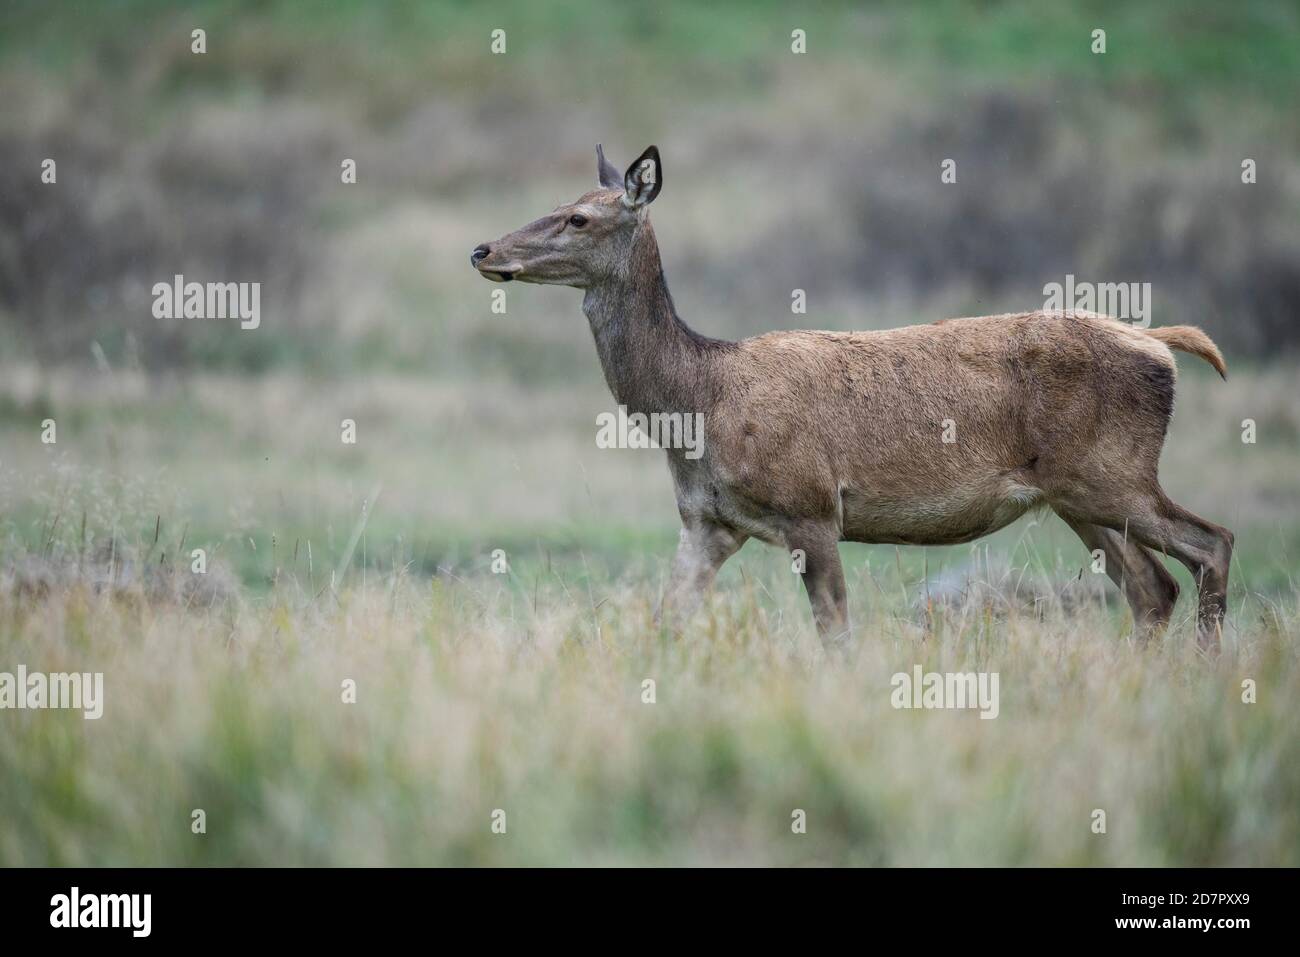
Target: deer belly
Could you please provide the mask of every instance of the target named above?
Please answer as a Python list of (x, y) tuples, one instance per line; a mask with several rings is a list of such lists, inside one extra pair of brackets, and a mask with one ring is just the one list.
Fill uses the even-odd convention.
[(1042, 501), (1042, 491), (1017, 479), (1014, 474), (1008, 473), (977, 484), (942, 490), (920, 489), (908, 494), (883, 494), (874, 490), (846, 488), (842, 491), (842, 536), (845, 540), (874, 543), (929, 545), (947, 545), (967, 542), (991, 533), (1011, 523)]

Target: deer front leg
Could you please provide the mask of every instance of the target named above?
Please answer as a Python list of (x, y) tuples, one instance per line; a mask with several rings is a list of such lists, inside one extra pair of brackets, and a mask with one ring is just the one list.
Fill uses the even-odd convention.
[(665, 622), (678, 631), (699, 606), (721, 567), (747, 540), (747, 535), (710, 522), (692, 521), (683, 525), (667, 588), (655, 617), (656, 623)]
[(788, 545), (791, 551), (803, 565), (802, 577), (812, 608), (814, 619), (823, 644), (828, 649), (847, 649), (851, 635), (847, 609), (847, 592), (838, 547), (838, 531), (819, 527), (802, 529), (787, 536)]

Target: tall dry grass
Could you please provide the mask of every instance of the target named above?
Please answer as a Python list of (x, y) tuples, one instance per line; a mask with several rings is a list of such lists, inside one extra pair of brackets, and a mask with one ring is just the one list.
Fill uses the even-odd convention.
[[(848, 864), (1295, 865), (1300, 859), (1300, 733), (1292, 708), (1300, 689), (1294, 599), (1237, 610), (1225, 654), (1217, 663), (1198, 656), (1185, 620), (1160, 644), (1141, 649), (1087, 585), (1079, 600), (1061, 601), (1065, 572), (1028, 588), (1039, 600), (1022, 600), (998, 577), (950, 602), (925, 601), (925, 592), (878, 570), (853, 587), (858, 652), (847, 665), (823, 657), (795, 578), (779, 565), (756, 569), (719, 595), (680, 638), (651, 624), (653, 585), (640, 580), (592, 587), (565, 566), (545, 574), (421, 580), (398, 574), (313, 595), (287, 580), (262, 601), (232, 596), (210, 606), (149, 597), (140, 589), (65, 588), (0, 598), (0, 661), (40, 670), (104, 671), (106, 708), (97, 722), (66, 711), (6, 712), (0, 744), (0, 863), (7, 865)], [(918, 664), (935, 671), (990, 671), (1000, 675), (1000, 715), (983, 721), (974, 712), (894, 710), (890, 676)], [(193, 810), (206, 812), (206, 834), (191, 833)], [(1243, 703), (1243, 680), (1257, 682), (1257, 703)], [(807, 833), (792, 832), (794, 811), (806, 812)], [(1095, 810), (1106, 811), (1106, 834), (1093, 833)], [(491, 830), (497, 809), (505, 811), (506, 833)], [(356, 682), (356, 703), (343, 701), (347, 679)]]

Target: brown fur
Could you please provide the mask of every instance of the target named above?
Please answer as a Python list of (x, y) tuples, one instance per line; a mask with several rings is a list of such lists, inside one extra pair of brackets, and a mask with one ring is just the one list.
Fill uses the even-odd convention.
[(1146, 330), (1148, 334), (1163, 342), (1171, 348), (1199, 356), (1212, 365), (1223, 379), (1227, 378), (1225, 362), (1219, 349), (1207, 335), (1197, 327), (1179, 325)]
[[(775, 332), (734, 343), (701, 337), (680, 321), (667, 288), (646, 207), (663, 185), (658, 155), (652, 146), (625, 174), (625, 189), (602, 188), (475, 252), (472, 262), (488, 278), (569, 284), (585, 289), (584, 306), (611, 393), (632, 412), (704, 413), (706, 448), (698, 460), (667, 451), (683, 528), (665, 603), (681, 615), (695, 605), (723, 562), (751, 536), (803, 554), (805, 583), (819, 629), (828, 640), (847, 636), (846, 592), (836, 543), (841, 540), (922, 545), (964, 543), (997, 530), (1036, 506), (1049, 507), (1064, 518), (1089, 548), (1105, 552), (1108, 573), (1124, 591), (1143, 635), (1168, 623), (1178, 588), (1153, 551), (1172, 555), (1192, 570), (1200, 590), (1199, 633), (1203, 647), (1218, 647), (1233, 535), (1173, 504), (1158, 485), (1157, 466), (1174, 400), (1175, 366), (1170, 347), (1199, 355), (1225, 375), (1222, 356), (1203, 331), (1186, 325), (1144, 331), (1100, 315), (1035, 312), (950, 320), (878, 332)], [(648, 158), (656, 168), (649, 186), (637, 177)]]

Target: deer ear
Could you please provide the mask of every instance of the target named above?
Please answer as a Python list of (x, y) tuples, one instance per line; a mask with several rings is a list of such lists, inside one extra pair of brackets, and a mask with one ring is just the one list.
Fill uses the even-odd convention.
[(601, 145), (597, 144), (596, 149), (598, 165), (598, 183), (601, 187), (614, 189), (622, 186), (622, 178), (614, 165), (606, 159)]
[(649, 204), (657, 197), (662, 186), (662, 168), (658, 148), (652, 145), (628, 167), (623, 179), (625, 192), (623, 203), (630, 208), (635, 208)]

